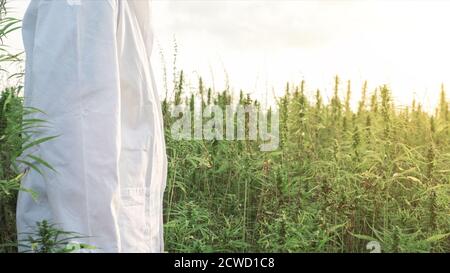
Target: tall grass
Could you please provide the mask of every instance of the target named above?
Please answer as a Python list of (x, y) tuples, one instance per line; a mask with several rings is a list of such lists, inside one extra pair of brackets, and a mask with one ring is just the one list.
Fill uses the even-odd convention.
[[(443, 86), (438, 109), (432, 114), (423, 111), (421, 105), (416, 102), (410, 107), (400, 108), (395, 107), (389, 86), (382, 86), (370, 92), (364, 83), (357, 111), (350, 109), (351, 83), (341, 86), (341, 80), (336, 76), (333, 96), (329, 104), (324, 104), (319, 90), (314, 99), (305, 96), (305, 81), (300, 82), (298, 86), (287, 85), (285, 95), (278, 100), (281, 123), (281, 148), (273, 152), (261, 152), (254, 141), (176, 141), (166, 134), (170, 161), (168, 188), (166, 196), (166, 239), (168, 250), (177, 252), (210, 251), (241, 252), (365, 252), (369, 241), (378, 241), (385, 252), (450, 252), (450, 183), (450, 156), (448, 104)], [(205, 87), (202, 80), (196, 93), (183, 95), (181, 84), (183, 73), (179, 73), (179, 79), (175, 87), (176, 101), (165, 100), (165, 106), (179, 103), (192, 104), (194, 99), (201, 100)], [(210, 95), (212, 99), (205, 103), (223, 106), (234, 98), (226, 91)], [(241, 94), (240, 103), (259, 104)], [(170, 131), (171, 119), (166, 117), (166, 131)], [(338, 95), (343, 87), (347, 97), (342, 98)]]
[[(22, 140), (16, 129), (21, 123), (22, 119), (22, 104), (20, 99), (17, 95), (18, 88), (6, 88), (0, 95), (0, 244), (4, 244), (15, 240), (15, 202), (17, 193), (20, 189), (20, 173), (15, 171), (13, 167), (13, 163), (21, 147)], [(7, 34), (17, 29), (18, 21), (11, 18), (6, 17), (5, 0), (0, 0), (0, 39), (1, 43), (0, 48), (0, 71), (3, 75), (8, 74), (5, 65), (16, 59), (14, 55), (8, 52), (6, 46), (2, 43)], [(5, 247), (5, 251), (14, 251), (14, 247)]]

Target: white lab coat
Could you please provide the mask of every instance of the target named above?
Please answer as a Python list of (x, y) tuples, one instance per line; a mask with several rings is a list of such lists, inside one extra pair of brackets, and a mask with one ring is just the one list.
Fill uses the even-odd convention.
[(62, 230), (80, 233), (84, 238), (76, 240), (96, 247), (98, 252), (163, 252), (162, 204), (166, 180), (167, 165), (161, 109), (150, 64), (150, 54), (152, 50), (152, 37), (149, 0), (32, 0), (23, 19), (23, 37), (26, 55), (25, 92), (25, 105), (35, 107), (45, 112), (36, 116), (47, 120), (49, 127), (42, 129), (34, 137), (59, 135), (56, 139), (40, 144), (33, 153), (50, 163), (56, 169), (56, 173), (43, 167), (44, 176), (31, 169), (22, 181), (23, 187), (31, 189), (39, 194), (39, 198), (34, 201), (28, 193), (20, 193), (17, 208), (17, 225), (20, 239), (34, 228), (36, 222), (45, 219), (58, 225)]

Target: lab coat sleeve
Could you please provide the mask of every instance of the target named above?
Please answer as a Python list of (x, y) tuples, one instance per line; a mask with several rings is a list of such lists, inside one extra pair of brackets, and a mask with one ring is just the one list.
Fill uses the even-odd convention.
[[(120, 84), (119, 65), (117, 59), (116, 36), (117, 20), (116, 1), (103, 0), (99, 1), (83, 0), (74, 1), (60, 0), (40, 0), (38, 10), (32, 55), (26, 58), (32, 58), (31, 75), (28, 81), (28, 91), (25, 95), (34, 107), (46, 109), (45, 119), (49, 121), (50, 128), (46, 133), (50, 135), (59, 135), (56, 139), (42, 144), (40, 148), (40, 156), (46, 160), (55, 168), (57, 172), (46, 172), (43, 182), (47, 189), (45, 198), (54, 213), (52, 221), (56, 223), (63, 223), (63, 229), (80, 233), (85, 237), (84, 241), (89, 244), (89, 238), (95, 237), (97, 242), (109, 249), (120, 251), (120, 241), (116, 219), (117, 207), (116, 203), (119, 184), (118, 163), (120, 147)], [(96, 235), (93, 230), (102, 232)]]

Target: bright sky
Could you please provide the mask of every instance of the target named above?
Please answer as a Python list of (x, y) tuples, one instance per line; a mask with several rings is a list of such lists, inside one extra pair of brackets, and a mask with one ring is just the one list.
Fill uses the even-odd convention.
[[(441, 83), (445, 83), (450, 91), (449, 63), (450, 36), (447, 31), (450, 24), (450, 1), (409, 1), (393, 0), (389, 1), (339, 0), (298, 1), (224, 0), (154, 0), (154, 21), (157, 42), (161, 47), (154, 50), (154, 65), (158, 79), (162, 79), (162, 63), (159, 52), (162, 47), (170, 81), (172, 72), (173, 54), (173, 40), (176, 36), (178, 47), (177, 67), (185, 70), (194, 89), (199, 74), (218, 90), (224, 87), (227, 77), (232, 90), (243, 89), (262, 99), (272, 96), (272, 89), (280, 95), (287, 81), (298, 83), (303, 79), (307, 80), (307, 91), (311, 94), (319, 87), (328, 98), (332, 91), (333, 76), (338, 73), (343, 81), (352, 80), (354, 99), (358, 99), (362, 82), (367, 79), (371, 89), (385, 83), (390, 85), (398, 104), (408, 104), (414, 96), (427, 107), (433, 106), (437, 100)], [(22, 14), (28, 0), (10, 0), (10, 7), (15, 7), (18, 14)], [(159, 80), (161, 91), (164, 83)], [(21, 44), (18, 36), (16, 43)]]

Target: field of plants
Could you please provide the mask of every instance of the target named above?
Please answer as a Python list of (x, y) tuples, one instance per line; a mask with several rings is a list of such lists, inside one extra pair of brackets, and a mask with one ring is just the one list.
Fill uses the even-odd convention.
[[(384, 85), (369, 91), (366, 83), (362, 90), (352, 90), (352, 83), (335, 77), (334, 94), (329, 103), (324, 101), (320, 91), (313, 97), (305, 96), (305, 81), (285, 86), (285, 96), (279, 97), (276, 106), (280, 114), (280, 148), (271, 152), (260, 152), (258, 141), (176, 140), (169, 133), (174, 120), (169, 113), (172, 106), (182, 104), (192, 107), (195, 103), (225, 107), (232, 102), (259, 107), (259, 102), (244, 93), (234, 96), (230, 90), (215, 91), (207, 87), (199, 77), (196, 93), (187, 92), (183, 71), (175, 71), (174, 90), (163, 102), (169, 170), (165, 200), (165, 239), (167, 252), (369, 252), (366, 245), (372, 241), (379, 242), (382, 252), (450, 252), (450, 111), (444, 86), (435, 92), (441, 92), (441, 100), (433, 113), (425, 112), (419, 102), (413, 101), (409, 107), (398, 107), (394, 104), (389, 87)], [(39, 141), (27, 145), (27, 136), (44, 121), (27, 119), (27, 114), (38, 109), (23, 109), (21, 94), (22, 86), (3, 87), (0, 103), (0, 252), (16, 252), (15, 209), (16, 195), (20, 188), (21, 173), (16, 167), (19, 156)], [(8, 73), (7, 64), (20, 61), (21, 55), (9, 54), (4, 44), (0, 50), (1, 78), (23, 76)], [(50, 247), (40, 248), (41, 253), (55, 251), (51, 246), (53, 235), (62, 233), (45, 223), (37, 233)], [(0, 37), (17, 30), (20, 22), (6, 16), (3, 11), (0, 26)], [(351, 96), (354, 92), (362, 92), (357, 110), (350, 107)], [(40, 166), (30, 165), (42, 171), (52, 171), (43, 159), (34, 160)], [(28, 164), (22, 155), (20, 163)]]
[[(315, 98), (307, 98), (304, 94), (304, 81), (298, 86), (286, 86), (286, 95), (279, 99), (281, 148), (273, 152), (261, 152), (256, 141), (175, 141), (167, 134), (170, 168), (166, 204), (166, 234), (168, 251), (277, 252), (367, 252), (366, 246), (369, 241), (379, 241), (383, 252), (450, 252), (450, 186), (449, 182), (450, 146), (450, 118), (444, 88), (439, 108), (432, 114), (425, 113), (417, 102), (402, 110), (395, 107), (387, 85), (370, 92), (364, 88), (358, 110), (354, 112), (350, 109), (351, 85), (347, 83), (347, 95), (341, 100), (337, 94), (342, 84), (336, 76), (335, 88), (336, 94), (329, 104), (324, 105), (319, 90)], [(226, 92), (205, 98), (204, 103), (226, 104), (232, 98)], [(258, 104), (247, 97), (240, 97), (240, 104)], [(199, 93), (186, 100), (200, 99), (204, 90), (200, 85)], [(165, 123), (170, 126), (170, 118)]]

